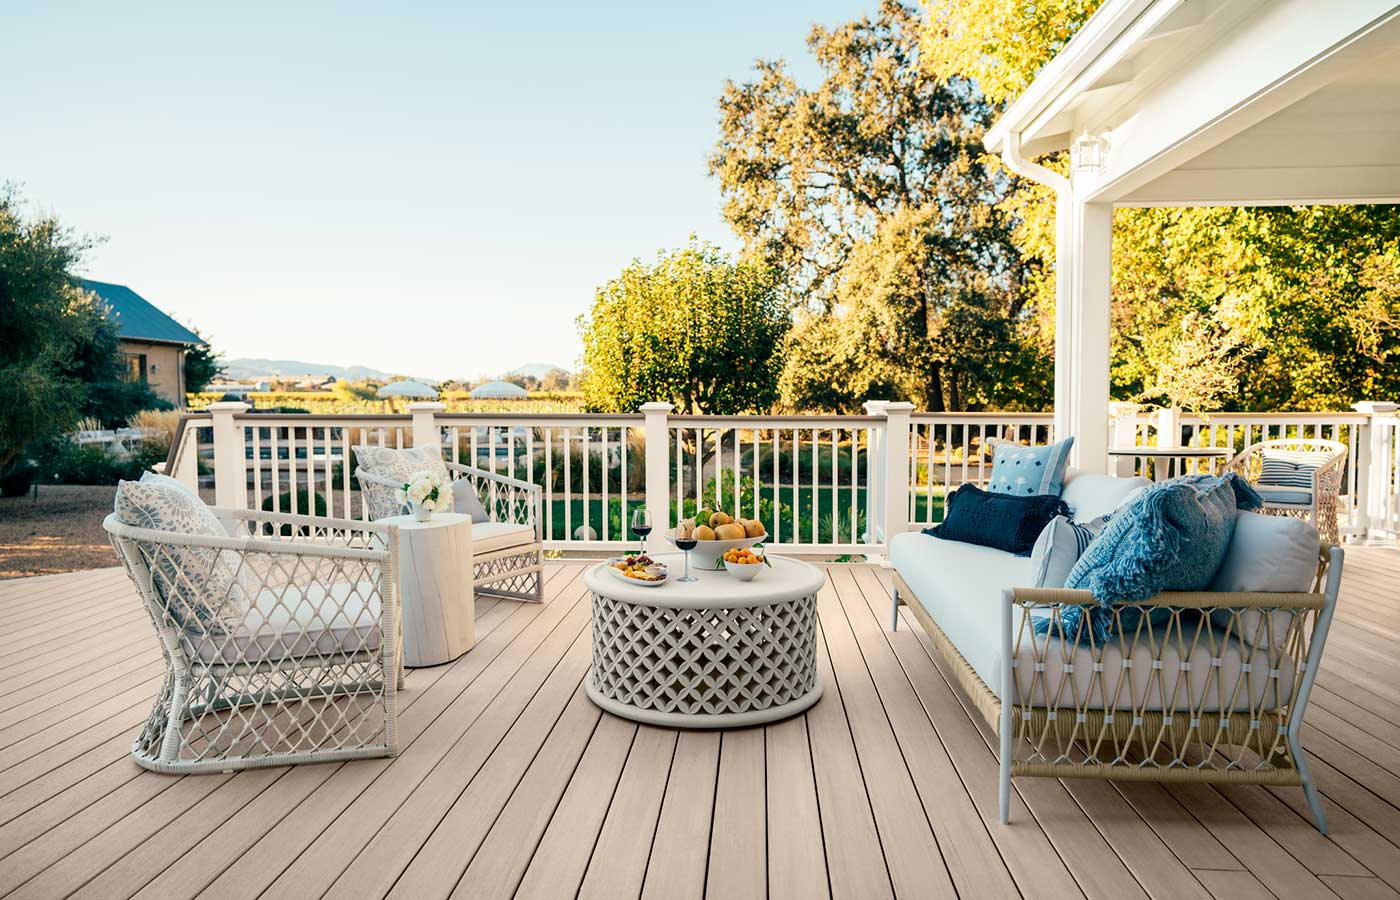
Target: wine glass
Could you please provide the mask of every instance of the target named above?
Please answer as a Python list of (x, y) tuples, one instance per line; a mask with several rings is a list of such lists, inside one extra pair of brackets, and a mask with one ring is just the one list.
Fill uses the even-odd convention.
[(631, 520), (631, 531), (639, 540), (639, 555), (644, 554), (645, 550), (645, 538), (652, 530), (652, 521), (648, 510), (643, 507), (635, 510)]
[(685, 566), (684, 575), (677, 580), (680, 582), (696, 582), (698, 579), (691, 575), (689, 565), (690, 551), (697, 546), (697, 540), (693, 535), (688, 538), (684, 538), (676, 537), (674, 541), (676, 547), (685, 552)]

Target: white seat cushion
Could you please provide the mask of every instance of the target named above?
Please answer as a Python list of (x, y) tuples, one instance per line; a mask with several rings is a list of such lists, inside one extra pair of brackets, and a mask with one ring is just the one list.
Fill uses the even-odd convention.
[[(999, 693), (1002, 640), (1001, 620), (1004, 589), (1032, 586), (1037, 576), (1036, 561), (989, 548), (946, 541), (916, 531), (895, 536), (888, 547), (891, 562), (916, 596), (903, 599), (920, 603), (990, 689)], [(1231, 705), (1237, 683), (1240, 688), (1236, 707), (1247, 693), (1256, 701), (1286, 702), (1292, 691), (1292, 661), (1279, 658), (1277, 688), (1269, 674), (1268, 655), (1261, 649), (1247, 654), (1237, 640), (1216, 640), (1218, 658), (1204, 636), (1186, 659), (1190, 670), (1182, 671), (1180, 655), (1174, 648), (1161, 655), (1163, 669), (1153, 670), (1153, 647), (1143, 639), (1130, 655), (1131, 669), (1122, 669), (1123, 655), (1117, 646), (1103, 648), (1104, 677), (1089, 695), (1088, 708), (1103, 708), (1105, 686), (1115, 709), (1163, 709), (1163, 696), (1169, 708), (1190, 706), (1205, 712)], [(1063, 706), (1075, 706), (1073, 688), (1090, 693), (1095, 661), (1089, 646), (1069, 645), (1057, 638), (1038, 636), (1034, 645), (1023, 635), (1017, 657), (1018, 683), (1031, 686), (1033, 703), (1044, 705), (1048, 698)], [(1043, 678), (1033, 681), (1037, 651), (1048, 639), (1054, 644), (1046, 654)], [(1240, 682), (1244, 662), (1252, 664), (1248, 684)], [(1022, 627), (1018, 612), (1012, 629)]]
[(535, 543), (535, 531), (532, 526), (509, 523), (487, 522), (472, 524), (472, 554), (483, 554), (514, 547), (529, 545)]
[(324, 587), (314, 584), (304, 588), (290, 587), (278, 591), (264, 590), (255, 597), (239, 627), (224, 635), (186, 634), (186, 651), (208, 663), (252, 662), (344, 653), (376, 653), (381, 639), (379, 594), (370, 583), (339, 583), (328, 594)]
[(1114, 511), (1152, 484), (1149, 480), (1141, 477), (1123, 478), (1106, 475), (1088, 473), (1072, 469), (1066, 475), (1061, 497), (1071, 509), (1073, 521), (1086, 522)]

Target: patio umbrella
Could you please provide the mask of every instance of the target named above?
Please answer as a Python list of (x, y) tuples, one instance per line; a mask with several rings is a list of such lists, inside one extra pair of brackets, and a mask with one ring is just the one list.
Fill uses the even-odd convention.
[(437, 390), (420, 382), (405, 380), (385, 385), (377, 390), (377, 396), (381, 398), (396, 397), (402, 397), (435, 399), (439, 396)]
[(482, 384), (470, 392), (471, 399), (524, 399), (528, 397), (528, 392), (517, 384), (501, 381), (493, 381)]

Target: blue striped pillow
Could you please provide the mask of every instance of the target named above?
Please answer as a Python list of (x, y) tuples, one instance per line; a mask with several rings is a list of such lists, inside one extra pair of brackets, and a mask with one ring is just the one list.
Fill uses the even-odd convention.
[(1257, 483), (1263, 485), (1304, 488), (1311, 489), (1314, 472), (1329, 458), (1331, 454), (1325, 454), (1291, 451), (1266, 451), (1262, 454), (1261, 473)]
[(1034, 561), (1033, 569), (1036, 573), (1035, 587), (1062, 588), (1074, 566), (1090, 544), (1105, 527), (1109, 519), (1109, 514), (1083, 523), (1076, 522), (1065, 516), (1058, 516), (1045, 526), (1032, 549), (1031, 556)]

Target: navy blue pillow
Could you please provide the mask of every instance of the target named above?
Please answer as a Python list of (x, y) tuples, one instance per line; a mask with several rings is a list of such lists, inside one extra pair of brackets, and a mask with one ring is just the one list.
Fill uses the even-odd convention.
[(964, 484), (946, 498), (945, 521), (923, 531), (938, 538), (986, 546), (1023, 556), (1028, 556), (1042, 530), (1057, 515), (1070, 516), (1069, 508), (1060, 497), (1050, 494), (1025, 496), (985, 491), (971, 484)]

